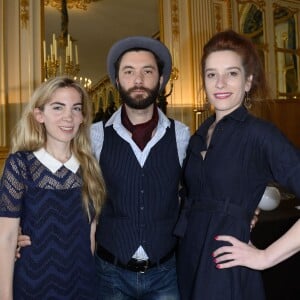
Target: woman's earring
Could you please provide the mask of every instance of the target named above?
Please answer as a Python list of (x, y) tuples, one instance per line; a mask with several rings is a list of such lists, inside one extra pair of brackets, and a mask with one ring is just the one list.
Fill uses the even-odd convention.
[(244, 106), (248, 109), (250, 109), (252, 106), (251, 100), (249, 96), (249, 94), (246, 90), (244, 100)]

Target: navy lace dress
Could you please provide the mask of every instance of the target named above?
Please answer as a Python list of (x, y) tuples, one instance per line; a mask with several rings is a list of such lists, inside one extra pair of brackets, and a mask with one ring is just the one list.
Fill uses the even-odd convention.
[[(174, 233), (182, 237), (179, 248), (178, 261), (178, 274), (180, 291), (183, 300), (261, 300), (265, 298), (260, 272), (243, 267), (236, 267), (222, 270), (216, 269), (212, 256), (213, 251), (223, 244), (214, 240), (215, 235), (230, 234), (248, 243), (250, 236), (250, 221), (268, 183), (276, 181), (300, 196), (300, 154), (274, 126), (250, 115), (245, 108), (241, 107), (219, 121), (215, 128), (209, 148), (206, 147), (206, 138), (208, 129), (214, 120), (213, 116), (204, 123), (191, 139), (188, 151), (184, 173), (187, 190), (187, 201)], [(200, 153), (207, 150), (204, 160)]]
[(15, 262), (14, 279), (14, 300), (47, 299), (63, 300), (96, 299), (95, 281), (96, 277), (94, 258), (90, 249), (90, 225), (87, 217), (83, 210), (81, 202), (81, 188), (82, 182), (78, 170), (76, 174), (64, 166), (53, 173), (40, 162), (32, 152), (18, 152), (9, 156), (1, 181), (0, 192), (0, 216), (15, 218), (20, 218), (23, 233), (31, 237), (32, 245), (22, 249), (21, 258)]

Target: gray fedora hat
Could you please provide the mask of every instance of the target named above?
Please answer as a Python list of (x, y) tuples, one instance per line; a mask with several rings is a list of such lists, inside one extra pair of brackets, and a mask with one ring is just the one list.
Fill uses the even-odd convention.
[(116, 87), (116, 77), (117, 75), (115, 71), (115, 63), (119, 58), (122, 54), (132, 49), (138, 48), (147, 50), (152, 52), (160, 58), (164, 64), (162, 71), (163, 81), (160, 91), (164, 89), (170, 77), (172, 68), (172, 60), (171, 55), (167, 47), (162, 43), (156, 39), (142, 36), (131, 36), (133, 37), (128, 37), (118, 41), (111, 48), (108, 54), (107, 59), (107, 70), (111, 81)]

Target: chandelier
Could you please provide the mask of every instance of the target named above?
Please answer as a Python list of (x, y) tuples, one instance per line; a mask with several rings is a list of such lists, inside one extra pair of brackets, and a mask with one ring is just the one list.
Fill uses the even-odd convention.
[[(68, 19), (67, 2), (76, 2), (76, 1), (64, 0), (58, 1), (50, 1), (60, 3), (61, 16), (61, 32), (58, 37), (54, 32), (52, 35), (52, 40), (48, 48), (50, 50), (47, 54), (47, 47), (45, 39), (43, 42), (43, 58), (44, 80), (57, 76), (65, 75), (73, 78), (78, 81), (88, 90), (90, 89), (92, 83), (89, 78), (83, 78), (82, 76), (78, 76), (80, 69), (78, 53), (78, 46), (75, 41), (71, 36), (68, 31)], [(88, 2), (86, 1), (77, 1), (78, 2)]]
[[(76, 8), (80, 9), (87, 10), (87, 5), (93, 2), (100, 1), (98, 0), (67, 0), (67, 5), (68, 9)], [(44, 0), (44, 5), (46, 6), (51, 5), (51, 6), (60, 10), (62, 9), (62, 5), (61, 0)]]

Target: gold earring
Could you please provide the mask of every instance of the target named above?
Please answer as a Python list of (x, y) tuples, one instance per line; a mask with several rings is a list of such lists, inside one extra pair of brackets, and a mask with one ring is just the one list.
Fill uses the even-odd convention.
[(246, 90), (244, 98), (244, 106), (248, 109), (250, 109), (252, 106), (251, 100), (249, 96), (249, 94)]

